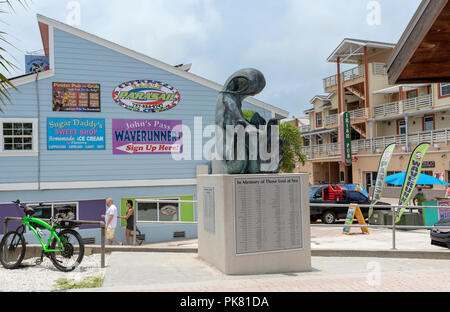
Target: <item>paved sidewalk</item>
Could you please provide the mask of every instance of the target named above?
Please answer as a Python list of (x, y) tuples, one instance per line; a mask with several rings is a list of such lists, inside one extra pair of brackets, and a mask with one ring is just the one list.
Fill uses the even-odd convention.
[(331, 258), (313, 257), (313, 271), (302, 273), (247, 276), (227, 276), (198, 258), (196, 254), (162, 253), (113, 253), (110, 257), (108, 266), (106, 270), (104, 287), (99, 289), (85, 291), (101, 291), (116, 292), (129, 291), (154, 292), (294, 292), (311, 292), (358, 291), (383, 292), (412, 291), (428, 292), (441, 291), (450, 291), (450, 268), (448, 260), (392, 259), (346, 258)]
[[(351, 235), (346, 235), (342, 234), (343, 226), (337, 228), (315, 227), (311, 227), (311, 249), (335, 249), (358, 250), (364, 249), (367, 250), (388, 250), (392, 248), (392, 230), (386, 229), (370, 229), (371, 235), (362, 234), (360, 229), (356, 228), (352, 228)], [(431, 245), (430, 230), (397, 231), (396, 232), (396, 248), (400, 250), (446, 251), (446, 249), (441, 247)], [(197, 239), (177, 241), (162, 243), (147, 244), (146, 247), (162, 248), (171, 247), (197, 248)]]

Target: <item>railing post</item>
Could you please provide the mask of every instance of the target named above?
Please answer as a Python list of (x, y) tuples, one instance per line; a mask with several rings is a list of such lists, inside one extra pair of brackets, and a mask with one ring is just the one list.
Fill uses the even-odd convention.
[(101, 268), (105, 268), (105, 223), (103, 222), (100, 223), (101, 231)]
[(393, 231), (393, 242), (392, 240), (393, 245), (392, 249), (395, 250), (396, 250), (396, 211), (397, 207), (393, 207), (392, 219)]
[(8, 217), (5, 217), (4, 222), (4, 235), (6, 235), (8, 231)]

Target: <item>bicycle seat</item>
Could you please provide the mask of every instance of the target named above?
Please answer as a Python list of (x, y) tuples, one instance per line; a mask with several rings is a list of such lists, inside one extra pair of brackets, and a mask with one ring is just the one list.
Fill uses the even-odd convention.
[(31, 217), (33, 214), (34, 216), (35, 210), (32, 208), (27, 206), (25, 207), (24, 208), (25, 215)]

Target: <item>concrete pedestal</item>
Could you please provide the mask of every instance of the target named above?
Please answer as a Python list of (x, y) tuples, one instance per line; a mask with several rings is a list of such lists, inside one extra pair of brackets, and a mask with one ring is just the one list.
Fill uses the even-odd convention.
[(201, 175), (197, 175), (198, 212), (198, 253), (200, 258), (211, 264), (226, 274), (235, 275), (300, 272), (311, 270), (310, 228), (309, 200), (308, 195), (309, 178), (307, 174), (251, 175)]

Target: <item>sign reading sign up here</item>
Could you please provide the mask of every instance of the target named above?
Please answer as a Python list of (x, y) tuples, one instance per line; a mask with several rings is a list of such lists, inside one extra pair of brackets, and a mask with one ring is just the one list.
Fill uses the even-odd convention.
[(152, 80), (132, 80), (134, 81), (124, 82), (115, 88), (112, 95), (115, 102), (122, 107), (132, 111), (146, 113), (153, 113), (167, 111), (177, 106), (181, 99), (180, 94), (174, 87), (166, 83)]
[(105, 119), (99, 119), (67, 118), (47, 118), (47, 146), (48, 150), (105, 150)]
[(113, 119), (112, 124), (113, 154), (163, 154), (182, 153), (182, 134), (181, 130), (182, 124), (182, 120), (157, 120)]

